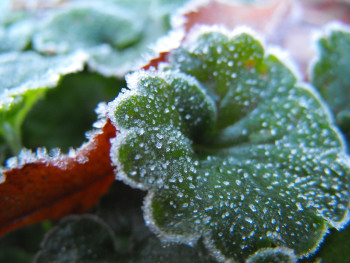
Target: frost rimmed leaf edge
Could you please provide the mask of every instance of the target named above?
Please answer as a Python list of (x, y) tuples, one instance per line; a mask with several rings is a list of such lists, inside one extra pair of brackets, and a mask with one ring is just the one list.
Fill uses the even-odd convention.
[[(112, 144), (111, 151), (111, 157), (113, 164), (117, 167), (115, 171), (116, 175), (116, 179), (122, 180), (130, 186), (148, 191), (143, 207), (146, 224), (158, 235), (163, 242), (182, 242), (189, 245), (193, 245), (201, 236), (207, 239), (206, 235), (201, 235), (194, 236), (194, 233), (189, 233), (188, 237), (183, 235), (178, 235), (165, 232), (158, 227), (154, 219), (151, 206), (155, 191), (146, 187), (141, 183), (137, 183), (123, 172), (123, 166), (119, 161), (117, 151), (113, 151), (113, 148), (118, 149), (123, 139), (133, 132), (133, 128), (123, 128), (118, 125), (114, 114), (116, 106), (130, 96), (138, 94), (137, 87), (137, 80), (143, 76), (147, 76), (147, 71), (141, 70), (127, 75), (127, 82), (130, 90), (124, 89), (115, 100), (109, 103), (109, 117), (120, 132), (119, 136), (111, 140)], [(297, 68), (284, 52), (276, 48), (271, 49), (262, 44), (265, 49), (264, 57), (271, 55), (275, 56), (280, 61), (290, 70), (296, 79), (296, 86), (302, 89), (309, 91), (320, 104), (323, 109), (331, 129), (337, 134), (340, 145), (339, 147), (343, 153), (345, 153), (346, 145), (345, 140), (335, 125), (331, 111), (314, 87), (301, 81), (300, 75)], [(264, 43), (259, 36), (257, 38), (255, 32), (246, 27), (241, 27), (231, 32), (220, 26), (212, 26), (208, 27), (204, 26), (191, 33), (190, 37), (185, 40), (184, 44), (190, 43), (199, 36), (204, 33), (217, 32), (223, 33), (230, 39), (240, 34), (245, 33), (249, 34), (262, 43)], [(315, 252), (323, 241), (324, 237), (328, 232), (328, 227), (334, 227), (339, 230), (345, 226), (350, 219), (349, 210), (349, 203), (347, 210), (342, 220), (338, 222), (331, 221), (322, 216), (324, 221), (324, 226), (321, 237), (315, 244), (313, 249), (304, 254), (299, 255), (299, 257), (305, 257)], [(217, 259), (223, 262), (228, 259), (221, 254), (220, 250), (214, 248), (209, 240), (204, 240), (206, 246)], [(149, 71), (151, 74), (155, 72), (163, 75), (162, 68), (158, 71), (153, 70)], [(280, 253), (286, 252), (283, 247), (278, 247)], [(350, 159), (344, 154), (344, 158), (350, 162)], [(288, 249), (286, 255), (292, 255)], [(166, 63), (160, 66), (167, 68)], [(294, 261), (294, 255), (290, 258)]]

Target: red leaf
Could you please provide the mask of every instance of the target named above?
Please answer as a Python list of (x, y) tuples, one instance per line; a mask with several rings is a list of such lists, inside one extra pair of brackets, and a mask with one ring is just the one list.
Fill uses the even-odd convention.
[(69, 214), (83, 213), (89, 210), (108, 189), (114, 180), (114, 174), (109, 155), (110, 145), (110, 139), (116, 136), (116, 130), (108, 120), (101, 133), (95, 135), (90, 142), (78, 150), (76, 157), (72, 157), (65, 155), (55, 160), (51, 160), (42, 158), (25, 165), (19, 168), (15, 168), (5, 171), (6, 180), (0, 186), (0, 236), (18, 227), (48, 219), (56, 219)]
[(159, 63), (167, 61), (167, 58), (168, 52), (163, 52), (159, 53), (158, 57), (151, 60), (150, 60), (148, 64), (142, 67), (143, 69), (147, 70), (151, 68), (153, 68), (158, 69)]
[(221, 2), (213, 0), (208, 3), (209, 4), (198, 6), (199, 7), (194, 6), (192, 11), (184, 14), (185, 20), (185, 27), (187, 32), (196, 25), (201, 24), (211, 25), (220, 24), (232, 29), (240, 25), (250, 26), (254, 29), (265, 35), (270, 35), (291, 10), (291, 0), (274, 0), (266, 1), (266, 3), (254, 4), (240, 3), (239, 1), (225, 2)]

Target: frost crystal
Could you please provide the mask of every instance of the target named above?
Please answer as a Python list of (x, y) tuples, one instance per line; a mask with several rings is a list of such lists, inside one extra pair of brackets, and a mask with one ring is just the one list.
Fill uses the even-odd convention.
[(120, 134), (112, 143), (111, 158), (117, 168), (117, 177), (131, 185), (149, 191), (144, 206), (145, 219), (150, 228), (165, 241), (192, 244), (202, 237), (209, 251), (220, 261), (233, 260), (241, 262), (251, 257), (260, 258), (275, 252), (294, 261), (294, 253), (298, 258), (312, 253), (323, 239), (328, 227), (342, 228), (348, 222), (350, 159), (345, 153), (343, 140), (333, 125), (327, 109), (310, 86), (299, 83), (297, 77), (274, 54), (266, 54), (261, 44), (255, 37), (241, 30), (231, 33), (221, 30), (203, 30), (184, 46), (170, 53), (169, 65), (161, 71), (139, 71), (127, 76), (128, 88), (109, 105), (109, 114)]

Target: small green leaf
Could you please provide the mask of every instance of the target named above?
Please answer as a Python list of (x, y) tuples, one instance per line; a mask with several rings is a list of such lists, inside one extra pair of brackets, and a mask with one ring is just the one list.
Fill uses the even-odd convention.
[(128, 89), (110, 104), (110, 116), (120, 133), (112, 144), (111, 157), (118, 170), (116, 176), (130, 185), (149, 191), (144, 206), (144, 215), (147, 225), (166, 242), (193, 244), (202, 237), (208, 250), (220, 261), (232, 259), (242, 262), (262, 248), (287, 247), (300, 257), (313, 253), (323, 239), (328, 227), (342, 228), (348, 222), (350, 163), (341, 137), (333, 125), (327, 109), (311, 86), (300, 83), (294, 73), (274, 55), (266, 52), (260, 42), (249, 32), (240, 29), (230, 33), (221, 28), (214, 27), (201, 30), (182, 47), (170, 53), (169, 65), (161, 71), (139, 71), (127, 76)]
[(312, 66), (311, 73), (312, 84), (319, 89), (323, 97), (330, 106), (335, 116), (337, 124), (339, 125), (344, 132), (350, 132), (350, 106), (349, 102), (350, 96), (350, 63), (350, 30), (348, 27), (338, 24), (332, 24), (325, 28), (325, 33), (317, 40), (318, 55), (317, 59)]
[(35, 257), (34, 262), (38, 263), (69, 262), (115, 262), (114, 259), (116, 250), (114, 236), (112, 230), (103, 221), (92, 215), (74, 216), (68, 217), (48, 233), (42, 244), (42, 248)]
[(27, 113), (39, 98), (43, 96), (47, 88), (55, 87), (62, 75), (82, 70), (86, 60), (86, 56), (81, 53), (51, 57), (45, 57), (41, 56), (36, 53), (28, 51), (23, 53), (13, 52), (0, 54), (0, 130), (0, 134), (10, 146), (15, 155), (22, 148), (21, 141), (20, 128)]

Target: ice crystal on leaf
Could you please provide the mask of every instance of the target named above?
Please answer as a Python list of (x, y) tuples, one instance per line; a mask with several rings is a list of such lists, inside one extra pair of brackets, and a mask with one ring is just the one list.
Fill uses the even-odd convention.
[(131, 185), (149, 191), (144, 206), (144, 216), (149, 227), (165, 241), (193, 244), (202, 236), (208, 249), (220, 261), (231, 260), (242, 262), (255, 253), (258, 258), (270, 255), (269, 251), (275, 247), (292, 250), (299, 258), (312, 253), (323, 239), (328, 227), (342, 228), (348, 222), (350, 159), (345, 153), (343, 140), (333, 125), (328, 110), (310, 85), (300, 83), (294, 73), (274, 55), (267, 53), (259, 40), (249, 32), (238, 30), (231, 32), (216, 28), (208, 28), (195, 35), (180, 48), (170, 53), (168, 65), (159, 71), (137, 71), (127, 77), (128, 87), (109, 106), (111, 118), (121, 134), (112, 142), (111, 158), (118, 169), (116, 177)]

